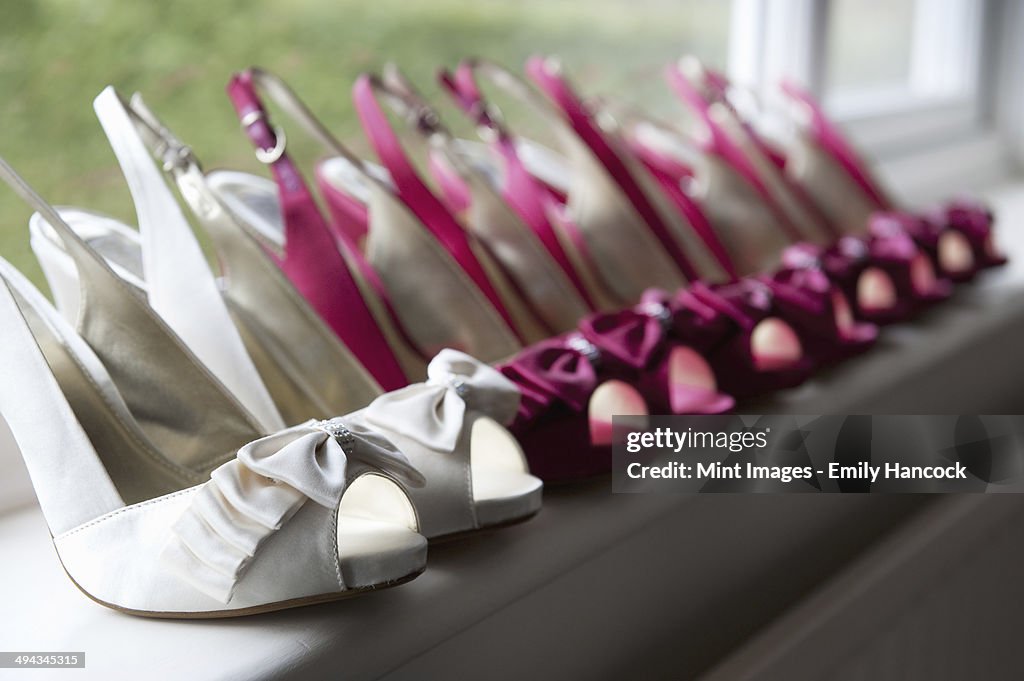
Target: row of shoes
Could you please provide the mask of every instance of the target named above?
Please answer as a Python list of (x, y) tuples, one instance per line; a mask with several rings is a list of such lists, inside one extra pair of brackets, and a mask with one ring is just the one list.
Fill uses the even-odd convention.
[[(991, 212), (965, 199), (919, 213), (899, 208), (808, 94), (789, 84), (782, 89), (789, 108), (765, 105), (691, 58), (669, 66), (666, 77), (688, 112), (677, 124), (655, 120), (625, 102), (579, 98), (556, 59), (535, 58), (526, 65), (527, 80), (493, 63), (473, 59), (439, 75), (442, 86), (481, 134), (478, 142), (455, 137), (422, 95), (395, 68), (357, 79), (355, 107), (378, 162), (362, 159), (344, 146), (281, 79), (256, 67), (233, 76), (227, 89), (244, 131), (272, 178), (228, 170), (207, 171), (137, 95), (127, 101), (108, 86), (93, 105), (129, 186), (138, 217), (135, 228), (86, 209), (48, 205), (3, 161), (0, 176), (33, 207), (29, 238), (53, 293), (53, 304), (8, 262), (0, 260), (0, 409), (21, 448), (61, 562), (77, 587), (99, 603), (134, 614), (168, 617), (229, 617), (336, 599), (409, 581), (426, 568), (427, 544), (522, 522), (540, 511), (543, 484), (603, 475), (611, 469), (612, 414), (712, 414), (731, 410), (736, 399), (796, 386), (818, 368), (870, 348), (881, 324), (908, 319), (984, 269), (1006, 262), (993, 246)], [(308, 177), (290, 155), (285, 128), (271, 114), (283, 114), (326, 152)], [(548, 147), (518, 134), (491, 98), (511, 98), (558, 142)], [(212, 269), (195, 233), (204, 232), (218, 258)]]

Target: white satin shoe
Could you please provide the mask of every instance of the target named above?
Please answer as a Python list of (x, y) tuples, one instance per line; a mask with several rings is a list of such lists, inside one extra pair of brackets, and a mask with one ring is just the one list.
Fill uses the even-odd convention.
[[(406, 582), (424, 570), (427, 546), (405, 487), (423, 485), (421, 473), (376, 429), (354, 416), (309, 422), (260, 438), (258, 420), (236, 403), (144, 303), (65, 225), (59, 216), (0, 159), (0, 176), (45, 217), (82, 269), (83, 290), (121, 308), (119, 319), (131, 324), (112, 328), (86, 309), (77, 333), (18, 271), (0, 259), (0, 409), (19, 444), (62, 565), (76, 586), (102, 605), (138, 615), (189, 618), (236, 616), (337, 599)], [(153, 393), (146, 412), (137, 419), (132, 399), (141, 391)], [(113, 341), (102, 357), (93, 351), (99, 338)], [(201, 424), (217, 426), (202, 437)], [(191, 417), (196, 431), (181, 427)], [(185, 408), (193, 400), (200, 410)]]
[(421, 489), (409, 491), (419, 512), (423, 534), (432, 540), (454, 538), (480, 530), (497, 528), (527, 520), (540, 510), (543, 484), (539, 478), (529, 474), (525, 457), (517, 439), (500, 424), (512, 421), (519, 406), (520, 394), (515, 385), (497, 370), (459, 351), (447, 349), (440, 352), (429, 364), (427, 381), (382, 395), (353, 417), (385, 433), (423, 474), (428, 484)]
[[(58, 209), (65, 221), (192, 349), (214, 375), (235, 378), (229, 387), (241, 403), (260, 405), (264, 384), (285, 423), (294, 423), (315, 414), (347, 413), (374, 402), (352, 416), (391, 438), (425, 476), (427, 485), (411, 494), (425, 536), (431, 539), (455, 536), (523, 521), (540, 510), (543, 483), (529, 473), (519, 442), (502, 426), (514, 418), (520, 394), (515, 386), (499, 372), (461, 352), (444, 350), (428, 364), (428, 381), (384, 395), (345, 347), (330, 333), (317, 333), (316, 317), (282, 277), (272, 280), (274, 287), (228, 282), (225, 291), (245, 288), (245, 314), (230, 296), (224, 299), (189, 226), (156, 167), (139, 130), (154, 140), (163, 140), (165, 153), (176, 159), (175, 140), (147, 113), (147, 124), (109, 88), (96, 99), (96, 109), (128, 181), (138, 211), (139, 232), (105, 216), (74, 208)], [(79, 297), (81, 264), (43, 214), (31, 218), (32, 244), (63, 315), (70, 320), (86, 315), (97, 319), (119, 315), (117, 308)], [(253, 248), (250, 236), (238, 228), (233, 237), (223, 242), (249, 272), (275, 270), (266, 253)], [(168, 165), (181, 188), (202, 175), (198, 169)], [(325, 359), (318, 367), (296, 362), (306, 352)], [(219, 340), (239, 336), (243, 338), (230, 353)], [(242, 381), (236, 376), (247, 364), (257, 368)], [(281, 323), (277, 316), (305, 326), (293, 328)], [(232, 223), (221, 222), (221, 239)], [(258, 294), (267, 295), (267, 304), (261, 306)], [(288, 377), (263, 382), (260, 377)], [(260, 338), (253, 338), (255, 329), (263, 330)]]

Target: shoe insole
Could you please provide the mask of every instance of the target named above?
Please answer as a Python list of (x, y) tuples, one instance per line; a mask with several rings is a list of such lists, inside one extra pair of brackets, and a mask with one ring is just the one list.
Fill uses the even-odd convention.
[(397, 523), (343, 514), (338, 519), (338, 545), (342, 575), (347, 588), (366, 587), (400, 579), (418, 571), (424, 563), (427, 549), (427, 540), (417, 532)]
[(506, 470), (485, 470), (473, 471), (473, 489), (476, 506), (477, 519), (480, 527), (492, 526), (527, 517), (538, 511), (541, 506), (543, 484), (539, 478), (524, 472), (520, 473)]

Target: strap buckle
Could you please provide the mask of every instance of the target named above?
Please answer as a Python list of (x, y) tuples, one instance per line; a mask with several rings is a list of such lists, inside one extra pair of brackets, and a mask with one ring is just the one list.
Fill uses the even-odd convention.
[(478, 99), (469, 105), (468, 114), (477, 125), (477, 131), (481, 138), (489, 142), (506, 135), (505, 120), (502, 111), (490, 101)]
[[(287, 144), (286, 134), (283, 128), (278, 125), (272, 125), (271, 128), (275, 141), (275, 145), (271, 148), (256, 148), (254, 152), (257, 160), (265, 165), (271, 165), (281, 159), (285, 152)], [(243, 130), (247, 129), (258, 121), (267, 119), (265, 114), (260, 108), (247, 113), (241, 120), (240, 123)]]
[(162, 169), (166, 172), (185, 169), (198, 165), (198, 161), (190, 147), (175, 140), (171, 140), (161, 137), (153, 153), (162, 160)]
[(406, 98), (393, 94), (393, 101), (397, 101), (399, 105), (406, 108), (405, 117), (407, 124), (415, 128), (427, 138), (431, 138), (444, 132), (441, 120), (436, 111), (425, 103), (411, 103)]

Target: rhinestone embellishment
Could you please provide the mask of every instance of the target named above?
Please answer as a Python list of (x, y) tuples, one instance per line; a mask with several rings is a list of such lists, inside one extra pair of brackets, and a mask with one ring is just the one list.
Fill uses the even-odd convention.
[(356, 444), (356, 439), (353, 433), (341, 421), (333, 420), (325, 420), (316, 422), (313, 427), (326, 433), (335, 439), (342, 448), (346, 455), (352, 455)]
[(661, 324), (662, 328), (667, 330), (672, 325), (672, 312), (667, 306), (659, 302), (647, 302), (638, 306), (637, 311), (647, 316), (655, 319)]
[(601, 351), (593, 344), (581, 335), (575, 335), (567, 340), (567, 346), (583, 355), (591, 365), (596, 366), (601, 362)]
[(448, 373), (447, 384), (452, 388), (459, 397), (466, 398), (469, 392), (470, 388), (463, 378), (458, 375), (453, 373)]

